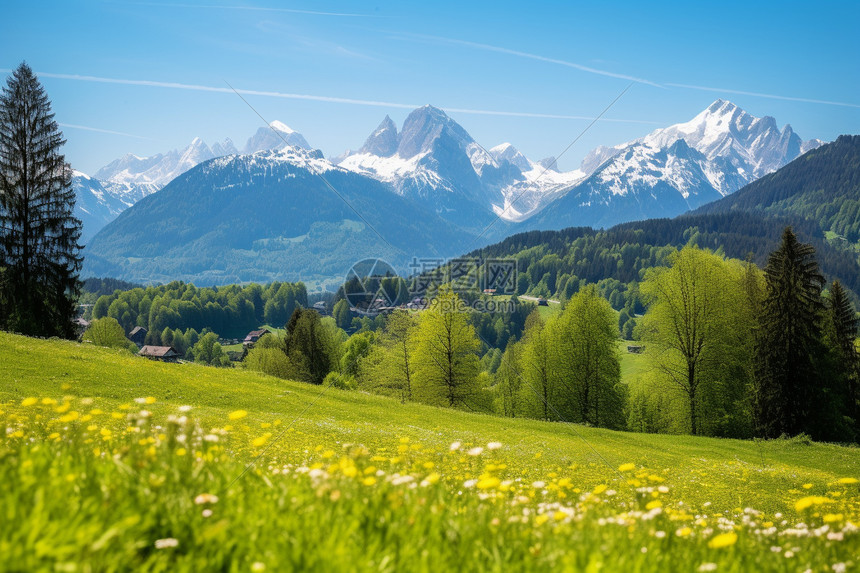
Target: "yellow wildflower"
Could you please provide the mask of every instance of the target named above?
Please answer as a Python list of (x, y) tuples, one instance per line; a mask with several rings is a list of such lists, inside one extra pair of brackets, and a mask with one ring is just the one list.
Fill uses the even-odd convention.
[(800, 499), (795, 503), (795, 507), (796, 511), (800, 512), (809, 508), (816, 505), (820, 505), (831, 502), (828, 498), (820, 496), (809, 496)]
[(235, 410), (237, 411), (230, 412), (228, 416), (229, 420), (233, 421), (238, 420), (244, 418), (248, 415), (248, 412), (244, 410)]
[(500, 483), (500, 479), (493, 477), (485, 477), (479, 480), (476, 486), (479, 489), (489, 489), (497, 487)]
[(71, 411), (64, 415), (59, 418), (60, 423), (65, 423), (77, 420), (81, 415), (76, 411)]
[(737, 542), (738, 538), (737, 534), (732, 531), (717, 535), (708, 542), (708, 546), (713, 549), (725, 548), (733, 545)]

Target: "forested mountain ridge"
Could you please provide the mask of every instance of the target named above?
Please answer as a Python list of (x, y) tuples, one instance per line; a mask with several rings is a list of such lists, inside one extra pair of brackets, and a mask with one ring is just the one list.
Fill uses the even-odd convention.
[[(320, 153), (289, 146), (282, 150), (213, 159), (184, 173), (160, 191), (145, 198), (106, 227), (87, 245), (84, 276), (109, 276), (148, 284), (181, 279), (203, 285), (269, 281), (282, 278), (308, 281), (343, 276), (353, 263), (367, 257), (378, 257), (404, 266), (412, 256), (451, 256), (463, 249), (467, 238), (452, 225), (399, 196), (375, 180), (332, 166)], [(325, 181), (316, 174), (324, 172)]]
[(749, 212), (795, 218), (804, 217), (817, 222), (824, 231), (831, 231), (854, 243), (860, 241), (860, 135), (843, 135), (833, 142), (822, 146), (805, 154), (774, 173), (767, 175), (729, 196), (699, 208), (694, 212), (703, 214)]
[(611, 279), (625, 283), (640, 280), (642, 272), (647, 268), (664, 264), (665, 256), (673, 250), (689, 244), (724, 252), (728, 256), (745, 260), (751, 254), (753, 262), (763, 267), (769, 254), (778, 246), (782, 232), (786, 226), (792, 226), (802, 240), (813, 245), (824, 273), (830, 278), (838, 278), (855, 293), (860, 292), (860, 265), (850, 252), (829, 245), (819, 227), (813, 222), (800, 218), (792, 219), (740, 212), (686, 215), (672, 219), (656, 219), (621, 224), (606, 230), (577, 227), (556, 231), (530, 231), (513, 235), (498, 243), (471, 252), (466, 256), (481, 256), (486, 258), (517, 257), (521, 284), (518, 292), (523, 293), (527, 291), (545, 296), (565, 296), (574, 288), (565, 286), (571, 277), (591, 283)]

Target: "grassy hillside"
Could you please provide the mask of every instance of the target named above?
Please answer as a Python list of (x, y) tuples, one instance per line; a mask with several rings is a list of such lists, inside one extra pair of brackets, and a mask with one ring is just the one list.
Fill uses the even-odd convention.
[[(0, 549), (7, 557), (2, 568), (31, 570), (80, 561), (98, 571), (142, 567), (157, 570), (225, 569), (421, 570), (469, 565), (468, 569), (594, 568), (689, 571), (704, 563), (718, 563), (720, 570), (824, 568), (856, 557), (860, 542), (853, 525), (860, 523), (859, 450), (789, 439), (761, 443), (676, 436), (635, 434), (527, 420), (507, 419), (401, 403), (387, 398), (287, 382), (245, 371), (157, 363), (105, 349), (63, 341), (44, 341), (0, 333), (0, 426), (8, 427), (0, 439), (0, 501), (6, 513), (0, 529)], [(824, 531), (795, 533), (799, 521)], [(260, 455), (259, 463), (240, 478), (245, 464)]]

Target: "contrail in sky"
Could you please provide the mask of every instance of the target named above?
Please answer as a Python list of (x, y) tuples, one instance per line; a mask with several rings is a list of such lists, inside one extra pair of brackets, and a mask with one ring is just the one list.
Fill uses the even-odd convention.
[(692, 85), (688, 84), (667, 83), (664, 85), (675, 87), (703, 91), (734, 94), (789, 101), (790, 101), (847, 107), (860, 108), (860, 104), (849, 103), (807, 98), (796, 97), (745, 91), (721, 88)]
[(66, 128), (76, 129), (102, 133), (122, 136), (140, 139), (157, 141), (153, 138), (136, 135), (124, 132), (105, 129), (81, 125), (64, 123), (58, 123), (59, 126)]
[(575, 69), (585, 72), (658, 87), (664, 87), (659, 84), (646, 79), (608, 71), (560, 59), (547, 57), (530, 53), (492, 45), (469, 41), (436, 36), (415, 34), (404, 34), (404, 36), (453, 45), (458, 45), (480, 50), (500, 53), (545, 62)]
[(310, 15), (341, 17), (366, 17), (375, 18), (380, 16), (369, 14), (334, 12), (271, 7), (232, 5), (204, 5), (181, 3), (134, 2), (126, 2), (119, 4), (172, 8), (205, 9), (217, 9), (238, 10), (268, 12), (277, 12)]
[(630, 81), (662, 88), (667, 87), (731, 94), (744, 95), (778, 100), (856, 108), (860, 108), (860, 104), (781, 95), (678, 83), (671, 83), (667, 82), (662, 84), (643, 78), (608, 71), (560, 59), (548, 57), (498, 46), (451, 38), (428, 35), (399, 33), (393, 35), (413, 39), (424, 40), (444, 44), (461, 46), (477, 50), (488, 51), (549, 63), (579, 70), (588, 73)]
[[(38, 76), (49, 78), (88, 82), (151, 87), (184, 90), (234, 94), (233, 90), (225, 87), (146, 80), (125, 79), (73, 74), (63, 74), (44, 72), (36, 72)], [(245, 95), (357, 105), (389, 108), (412, 109), (419, 108), (421, 104), (404, 103), (304, 94), (242, 89), (235, 89), (239, 93)], [(591, 121), (594, 117), (586, 116), (540, 113), (441, 107), (447, 112), (479, 115), (576, 120)], [(656, 122), (632, 119), (601, 118), (601, 121), (621, 123), (656, 124)], [(0, 72), (10, 73), (9, 69), (0, 69)]]

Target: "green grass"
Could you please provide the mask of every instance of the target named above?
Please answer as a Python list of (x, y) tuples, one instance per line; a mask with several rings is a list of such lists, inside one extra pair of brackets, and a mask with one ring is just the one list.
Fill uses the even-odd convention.
[(620, 357), (621, 373), (622, 382), (629, 384), (648, 370), (646, 359), (643, 354), (637, 354), (628, 352), (627, 347), (631, 345), (643, 345), (638, 341), (631, 341), (621, 340), (617, 343)]
[[(293, 383), (241, 370), (157, 363), (115, 351), (63, 341), (31, 339), (0, 333), (0, 430), (0, 508), (0, 570), (263, 570), (476, 570), (587, 569), (657, 571), (694, 570), (704, 563), (716, 563), (720, 570), (828, 570), (833, 563), (857, 560), (860, 538), (848, 522), (860, 523), (859, 485), (837, 481), (860, 475), (858, 449), (790, 440), (759, 442), (636, 434), (528, 420), (508, 419), (402, 403), (383, 397)], [(737, 532), (726, 548), (712, 547), (720, 527)], [(800, 520), (812, 527), (823, 526), (828, 518), (827, 531), (788, 534)], [(471, 457), (464, 450), (500, 441), (503, 447)], [(194, 503), (203, 492), (218, 495), (217, 503)], [(173, 418), (184, 404), (192, 406), (188, 421)], [(798, 511), (794, 503), (809, 495), (812, 507)], [(258, 463), (243, 475), (245, 465), (259, 456)], [(843, 539), (826, 540), (826, 533), (839, 532)], [(202, 439), (205, 435), (221, 436), (216, 444)]]

